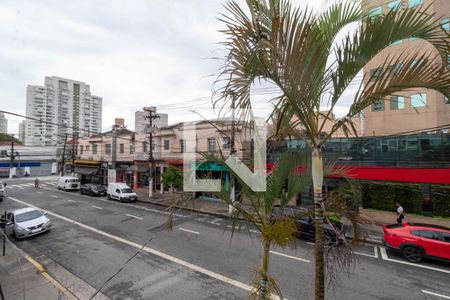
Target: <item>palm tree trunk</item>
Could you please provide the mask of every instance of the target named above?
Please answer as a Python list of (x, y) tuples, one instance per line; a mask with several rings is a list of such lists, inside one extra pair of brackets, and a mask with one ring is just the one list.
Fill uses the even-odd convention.
[(268, 273), (269, 257), (270, 245), (270, 241), (266, 240), (263, 240), (262, 245), (261, 265), (260, 268), (261, 281), (260, 283), (261, 287), (260, 292), (260, 300), (265, 300), (269, 299), (268, 286)]
[(324, 282), (325, 275), (324, 270), (325, 266), (324, 261), (324, 251), (323, 228), (324, 213), (323, 206), (323, 193), (322, 189), (323, 183), (323, 162), (321, 150), (319, 147), (314, 147), (312, 151), (312, 173), (314, 193), (313, 195), (314, 201), (315, 232), (315, 300), (323, 300), (325, 296), (325, 280)]

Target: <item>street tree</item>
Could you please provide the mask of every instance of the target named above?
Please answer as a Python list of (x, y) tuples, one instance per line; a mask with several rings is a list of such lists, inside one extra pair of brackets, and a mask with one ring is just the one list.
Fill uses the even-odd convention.
[(172, 189), (181, 187), (183, 183), (183, 178), (182, 171), (174, 166), (170, 166), (165, 169), (165, 170), (161, 175), (163, 184), (167, 185), (170, 189), (171, 193), (174, 190)]
[[(279, 130), (302, 127), (303, 137), (311, 152), (312, 177), (314, 190), (315, 240), (315, 299), (320, 300), (325, 298), (325, 265), (323, 235), (323, 225), (325, 209), (322, 188), (324, 175), (323, 168), (322, 148), (338, 129), (347, 134), (358, 134), (352, 119), (361, 113), (363, 109), (387, 97), (412, 88), (432, 89), (445, 95), (450, 96), (450, 74), (448, 66), (449, 44), (450, 36), (437, 21), (438, 17), (427, 13), (427, 8), (392, 9), (388, 13), (374, 17), (364, 13), (365, 1), (337, 1), (318, 13), (293, 7), (289, 1), (277, 0), (247, 0), (247, 7), (243, 8), (236, 1), (226, 1), (226, 12), (220, 18), (225, 26), (224, 33), (227, 37), (223, 43), (228, 50), (224, 66), (221, 70), (216, 84), (223, 84), (219, 91), (227, 107), (232, 101), (235, 107), (248, 109), (251, 105), (250, 92), (252, 85), (257, 81), (274, 85), (279, 89), (281, 95), (272, 99), (275, 113), (280, 115)], [(416, 47), (390, 56), (378, 67), (376, 72), (364, 73), (364, 67), (383, 50), (395, 42), (412, 37), (421, 39), (432, 45), (433, 51), (424, 52)], [(331, 130), (324, 132), (325, 123), (330, 120), (337, 106), (342, 103), (343, 95), (357, 80), (357, 76), (363, 73), (363, 78), (354, 92), (352, 101), (343, 117), (334, 120)], [(343, 33), (344, 38), (337, 40), (338, 35), (349, 23), (358, 27), (355, 31)]]

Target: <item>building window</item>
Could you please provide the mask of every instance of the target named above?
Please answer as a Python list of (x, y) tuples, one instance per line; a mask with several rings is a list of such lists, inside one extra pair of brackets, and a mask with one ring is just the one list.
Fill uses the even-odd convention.
[(111, 144), (105, 144), (105, 155), (111, 155)]
[(184, 139), (180, 139), (179, 141), (180, 145), (180, 152), (183, 153), (185, 152), (185, 141)]
[(373, 112), (380, 111), (384, 111), (385, 109), (385, 103), (384, 103), (385, 101), (381, 99), (382, 100), (378, 100), (372, 103), (371, 109)]
[(421, 94), (417, 94), (411, 95), (411, 106), (414, 107), (423, 107), (427, 105), (427, 95), (424, 93), (419, 93)]
[(229, 137), (222, 137), (222, 145), (223, 149), (230, 149), (231, 147), (231, 141)]
[(398, 96), (391, 96), (390, 99), (390, 109), (393, 110), (404, 109), (404, 97)]
[(208, 151), (216, 151), (216, 142), (215, 138), (209, 138), (207, 139), (208, 143)]
[(370, 70), (370, 77), (369, 81), (375, 80), (375, 79), (379, 78), (382, 74), (382, 68), (375, 68)]
[(444, 103), (446, 104), (450, 104), (450, 99), (446, 96), (444, 96)]
[(134, 154), (134, 146), (132, 143), (130, 146), (129, 152), (130, 150), (130, 154)]
[(119, 147), (119, 151), (120, 153), (124, 153), (124, 144), (120, 144)]
[(89, 145), (86, 145), (86, 150), (85, 148), (86, 152), (89, 152)]
[(369, 10), (369, 17), (370, 19), (381, 16), (382, 12), (382, 6), (376, 6), (378, 7), (374, 7)]
[(401, 4), (402, 6), (401, 0), (393, 0), (395, 1), (390, 1), (387, 5), (387, 6), (390, 12), (392, 10), (397, 10), (401, 9)]
[(408, 6), (409, 8), (413, 8), (415, 7), (423, 4), (423, 0), (408, 0)]
[(442, 27), (445, 31), (450, 31), (450, 18), (446, 17), (447, 18), (443, 18), (441, 21)]
[(164, 140), (164, 150), (169, 150), (170, 145), (170, 141), (168, 140)]
[(97, 144), (93, 143), (95, 144), (92, 144), (92, 152), (93, 154), (97, 154)]
[(141, 143), (143, 144), (143, 152), (146, 153), (147, 151), (147, 143), (145, 142)]
[(83, 154), (84, 146), (82, 145), (80, 145), (80, 154)]

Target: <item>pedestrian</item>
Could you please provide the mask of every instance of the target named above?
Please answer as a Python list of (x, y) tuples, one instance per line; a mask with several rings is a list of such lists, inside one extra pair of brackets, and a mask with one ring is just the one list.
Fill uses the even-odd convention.
[(396, 203), (397, 209), (397, 222), (398, 224), (402, 224), (402, 222), (404, 218), (404, 210), (402, 206), (398, 202)]
[(39, 181), (37, 177), (35, 180), (35, 188), (39, 188)]

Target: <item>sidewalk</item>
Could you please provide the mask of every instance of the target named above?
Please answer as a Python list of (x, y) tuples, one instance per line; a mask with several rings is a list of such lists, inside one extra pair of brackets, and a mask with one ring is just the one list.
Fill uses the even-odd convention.
[[(36, 300), (71, 299), (59, 290), (57, 287), (44, 277), (42, 273), (29, 261), (24, 257), (23, 252), (17, 249), (12, 243), (7, 241), (6, 246), (5, 256), (2, 256), (2, 247), (0, 247), (0, 281), (2, 291), (5, 299), (11, 300), (15, 299)], [(2, 237), (0, 237), (0, 246), (2, 245)]]
[[(384, 224), (392, 224), (396, 222), (396, 213), (392, 212), (379, 211), (367, 209), (360, 209), (360, 216), (361, 220), (360, 225), (360, 235), (362, 241), (381, 244), (383, 231), (381, 225)], [(214, 215), (227, 218), (228, 216), (228, 205), (220, 201), (195, 199), (192, 197), (187, 196), (185, 201), (181, 202), (177, 207), (186, 210)], [(176, 196), (180, 197), (180, 194), (174, 194), (166, 193), (162, 194), (158, 191), (154, 192), (152, 199), (149, 199), (147, 189), (136, 189), (139, 201), (159, 205), (164, 207), (168, 207), (174, 204)], [(434, 218), (409, 214), (405, 212), (405, 221), (410, 222), (434, 224), (450, 228), (450, 220), (441, 218)], [(343, 220), (345, 230), (347, 237), (353, 237), (354, 233), (350, 222)]]

